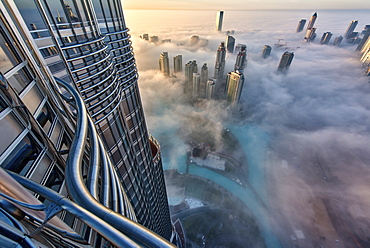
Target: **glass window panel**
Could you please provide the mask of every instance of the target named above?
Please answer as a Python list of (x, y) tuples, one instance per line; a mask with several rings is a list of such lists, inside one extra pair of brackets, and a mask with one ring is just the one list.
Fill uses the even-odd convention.
[(39, 105), (43, 99), (43, 97), (40, 91), (35, 84), (27, 93), (22, 99), (22, 100), (25, 104), (32, 114), (34, 114)]
[(42, 180), (45, 175), (46, 172), (50, 165), (52, 161), (51, 160), (48, 156), (44, 156), (40, 162), (37, 166), (31, 177), (32, 180), (36, 182), (41, 183)]
[(51, 136), (51, 139), (54, 145), (56, 145), (58, 140), (59, 134), (60, 136), (61, 128), (62, 128), (60, 123), (58, 121), (57, 124), (56, 124)]
[(11, 77), (10, 76), (7, 80), (11, 86), (15, 89), (17, 93), (21, 93), (22, 91), (33, 79), (26, 68), (22, 68), (18, 72), (14, 73)]
[(3, 163), (2, 166), (6, 169), (10, 170), (23, 176), (27, 173), (33, 163), (37, 158), (41, 150), (40, 148), (30, 134), (28, 134), (20, 141)]
[(19, 122), (18, 122), (13, 114), (9, 114), (0, 120), (0, 130), (2, 131), (1, 135), (0, 150), (0, 154), (2, 154), (5, 150), (12, 142), (23, 130), (23, 128)]
[(17, 56), (11, 48), (10, 42), (6, 34), (5, 36), (3, 30), (0, 30), (0, 70), (3, 74), (9, 70), (19, 63), (20, 61)]
[(55, 115), (53, 111), (51, 110), (49, 105), (47, 104), (45, 104), (42, 109), (38, 116), (37, 115), (37, 120), (46, 133), (48, 133), (55, 117)]

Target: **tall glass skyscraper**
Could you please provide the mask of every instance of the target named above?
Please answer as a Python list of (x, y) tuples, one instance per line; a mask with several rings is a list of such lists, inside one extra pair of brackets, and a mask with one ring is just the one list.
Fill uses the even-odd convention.
[[(78, 122), (72, 117), (77, 113), (75, 104), (70, 108), (65, 108), (65, 96), (72, 91), (78, 92), (76, 98), (81, 98), (93, 127), (88, 128), (97, 132), (97, 139), (101, 145), (100, 151), (93, 149), (92, 136), (85, 137), (88, 144), (74, 150), (80, 152), (82, 177), (91, 188), (92, 196), (98, 200), (109, 209), (119, 212), (169, 240), (172, 236), (172, 231), (161, 159), (159, 143), (148, 133), (146, 125), (137, 81), (138, 75), (120, 0), (88, 0), (52, 1), (1, 0), (2, 17), (1, 22), (1, 70), (4, 85), (1, 92), (1, 131), (7, 134), (1, 143), (2, 148), (0, 159), (1, 167), (31, 179), (63, 195), (67, 195), (78, 202), (78, 196), (73, 195), (75, 191), (68, 184), (66, 165), (75, 144), (73, 140), (78, 138)], [(96, 170), (102, 169), (106, 172), (90, 172), (88, 164), (95, 160)], [(96, 175), (94, 186), (90, 179), (90, 174)], [(107, 184), (113, 180), (114, 187)]]

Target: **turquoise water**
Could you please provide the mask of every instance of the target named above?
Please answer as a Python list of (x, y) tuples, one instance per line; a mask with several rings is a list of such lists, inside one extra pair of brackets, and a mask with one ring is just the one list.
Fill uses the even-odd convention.
[[(268, 209), (266, 209), (266, 202), (264, 201), (266, 194), (264, 168), (264, 160), (269, 140), (269, 134), (257, 126), (252, 124), (245, 126), (229, 126), (228, 129), (236, 135), (248, 159), (248, 173), (248, 177), (251, 187), (244, 187), (230, 179), (223, 176), (213, 171), (207, 169), (203, 167), (199, 167), (192, 164), (189, 165), (189, 173), (198, 176), (208, 179), (216, 183), (225, 188), (245, 203), (252, 212), (261, 229), (262, 236), (265, 240), (267, 247), (272, 248), (280, 248), (281, 246), (280, 242), (271, 230)], [(177, 162), (179, 173), (186, 173), (186, 155), (184, 150), (184, 155), (178, 157)], [(171, 167), (168, 162), (169, 158), (164, 155), (169, 154), (172, 152), (167, 150), (161, 152), (164, 156), (163, 159), (163, 163), (164, 169), (174, 168), (172, 164)]]

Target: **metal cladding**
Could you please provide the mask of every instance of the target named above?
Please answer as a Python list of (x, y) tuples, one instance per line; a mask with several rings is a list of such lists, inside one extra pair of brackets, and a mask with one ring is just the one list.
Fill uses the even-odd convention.
[[(63, 183), (66, 176), (63, 167), (63, 160), (67, 155), (73, 138), (75, 121), (66, 122), (62, 117), (58, 118), (58, 111), (64, 103), (57, 101), (53, 104), (51, 96), (58, 94), (50, 90), (59, 87), (52, 84), (53, 79), (39, 85), (49, 72), (74, 87), (82, 99), (90, 116), (115, 171), (102, 175), (100, 184), (106, 183), (105, 179), (113, 177), (110, 173), (116, 173), (119, 180), (114, 184), (125, 192), (139, 223), (168, 239), (172, 236), (172, 227), (170, 218), (159, 144), (148, 132), (145, 120), (137, 81), (138, 77), (130, 39), (123, 15), (122, 2), (118, 0), (88, 1), (76, 0), (71, 5), (51, 0), (27, 2), (28, 9), (15, 7), (24, 5), (25, 0), (14, 0), (15, 4), (6, 5), (12, 9), (11, 13), (20, 13), (23, 19), (18, 21), (19, 16), (8, 17), (20, 26), (14, 32), (22, 33), (19, 37), (29, 37), (37, 47), (30, 48), (35, 54), (32, 59), (38, 65), (47, 65), (46, 72), (25, 71), (26, 83), (14, 84), (17, 94), (22, 95), (22, 92), (32, 92), (33, 104), (29, 103), (30, 112), (41, 126), (45, 126), (44, 135), (53, 148), (56, 152), (45, 157), (45, 145), (35, 140), (34, 135), (27, 136), (24, 144), (29, 144), (31, 157), (41, 157), (36, 161), (30, 160), (22, 175), (31, 176), (33, 170), (43, 170), (36, 181), (47, 185), (51, 174)], [(112, 209), (124, 208), (116, 201), (116, 195), (107, 200), (113, 202)], [(59, 192), (67, 192), (65, 186), (52, 187)], [(16, 67), (26, 70), (31, 62), (22, 62), (26, 67)], [(50, 164), (49, 169), (45, 169), (41, 164)], [(6, 79), (11, 78), (2, 67)], [(9, 158), (3, 155), (2, 162)], [(89, 155), (91, 151), (87, 149), (85, 153)], [(121, 190), (117, 189), (115, 194), (119, 194)], [(98, 154), (91, 153), (94, 158)], [(8, 40), (6, 36), (1, 40)], [(9, 150), (8, 155), (14, 152)]]

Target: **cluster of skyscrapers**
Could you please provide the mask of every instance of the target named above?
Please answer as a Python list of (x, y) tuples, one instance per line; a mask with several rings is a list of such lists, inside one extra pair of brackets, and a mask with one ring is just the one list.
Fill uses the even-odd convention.
[[(334, 46), (339, 46), (344, 38), (347, 43), (358, 44), (364, 39), (359, 36), (365, 34), (368, 28), (368, 25), (365, 26), (364, 30), (360, 35), (359, 33), (354, 31), (358, 23), (358, 21), (356, 20), (352, 20), (346, 30), (343, 36), (339, 36), (335, 38), (332, 44)], [(309, 23), (308, 23), (304, 40), (308, 42), (313, 42), (316, 36), (316, 29), (314, 26), (315, 23), (317, 18), (317, 13), (315, 12), (311, 17)], [(325, 45), (329, 44), (330, 41), (332, 37), (332, 33), (330, 32), (324, 32), (319, 43)], [(296, 32), (300, 32), (303, 31), (306, 21), (305, 19), (301, 19), (298, 24), (296, 31)]]
[[(108, 241), (117, 246), (132, 247), (136, 246), (165, 247), (172, 245), (164, 240), (175, 240), (170, 218), (159, 144), (147, 131), (137, 80), (138, 75), (120, 0), (29, 1), (21, 0), (1, 0), (0, 39), (0, 125), (2, 133), (0, 148), (0, 160), (3, 186), (1, 193), (6, 194), (11, 201), (26, 202), (22, 210), (25, 214), (19, 221), (12, 217), (14, 208), (0, 203), (0, 243), (10, 247), (19, 242), (19, 237), (30, 237), (23, 241), (47, 247), (51, 244), (58, 246), (77, 247), (87, 244), (97, 247), (104, 247)], [(59, 216), (50, 221), (35, 213), (36, 206), (43, 204), (47, 207), (53, 206), (50, 202), (60, 206), (50, 212)], [(34, 195), (29, 194), (4, 174), (3, 169), (13, 172), (13, 177), (33, 191)], [(166, 68), (168, 64), (163, 63), (161, 67)], [(41, 231), (32, 233), (38, 227)], [(18, 178), (19, 174), (27, 179)], [(65, 196), (77, 203), (70, 202)], [(169, 55), (162, 53), (163, 58)]]

